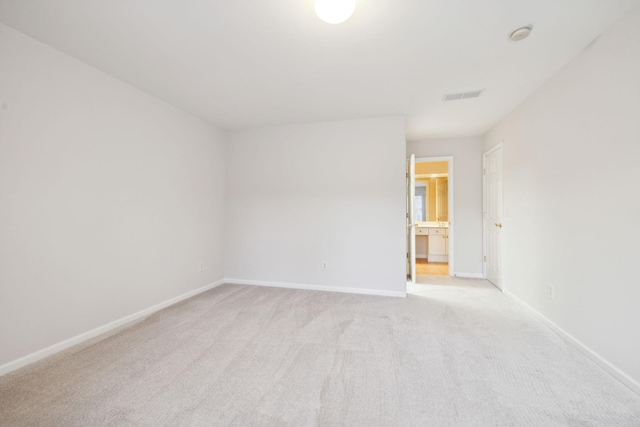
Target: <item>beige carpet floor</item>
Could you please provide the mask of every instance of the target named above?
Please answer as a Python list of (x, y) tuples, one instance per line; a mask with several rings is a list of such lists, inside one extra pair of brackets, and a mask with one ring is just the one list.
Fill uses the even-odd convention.
[(437, 277), (412, 286), (406, 299), (232, 285), (222, 286), (157, 313), (141, 321), (0, 378), (0, 425), (7, 426), (497, 426), (640, 426), (640, 397), (622, 385), (485, 281)]

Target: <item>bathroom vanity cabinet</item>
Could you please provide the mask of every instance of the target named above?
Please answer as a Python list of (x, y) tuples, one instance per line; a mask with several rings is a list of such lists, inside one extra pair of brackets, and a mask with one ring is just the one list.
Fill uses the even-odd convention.
[(438, 227), (418, 226), (416, 229), (416, 247), (423, 250), (417, 250), (417, 256), (422, 257), (426, 256), (429, 262), (448, 262), (448, 227)]

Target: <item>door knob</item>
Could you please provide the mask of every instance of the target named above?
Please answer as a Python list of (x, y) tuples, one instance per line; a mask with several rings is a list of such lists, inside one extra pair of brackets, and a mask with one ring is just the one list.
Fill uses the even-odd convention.
[(496, 227), (501, 228), (503, 227), (502, 223), (495, 223), (495, 225)]

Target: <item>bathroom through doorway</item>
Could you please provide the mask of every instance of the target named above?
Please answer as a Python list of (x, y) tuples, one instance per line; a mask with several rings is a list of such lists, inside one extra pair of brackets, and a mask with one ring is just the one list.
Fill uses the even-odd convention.
[(408, 197), (412, 197), (411, 203), (406, 204), (412, 212), (408, 212), (409, 224), (413, 232), (408, 233), (408, 239), (414, 240), (408, 242), (408, 247), (413, 247), (414, 251), (409, 251), (410, 268), (414, 268), (409, 275), (414, 282), (421, 276), (444, 275), (453, 275), (453, 224), (451, 220), (453, 215), (453, 157), (435, 157), (433, 158), (418, 158), (410, 169), (413, 173), (408, 182), (414, 186), (408, 191)]

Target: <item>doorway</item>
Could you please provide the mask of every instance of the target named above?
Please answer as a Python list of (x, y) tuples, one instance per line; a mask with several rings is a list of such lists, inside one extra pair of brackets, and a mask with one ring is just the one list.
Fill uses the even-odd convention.
[(408, 168), (407, 208), (408, 228), (407, 238), (408, 256), (407, 270), (409, 282), (414, 283), (423, 281), (431, 276), (454, 276), (453, 235), (453, 215), (454, 211), (453, 200), (453, 156), (416, 158), (410, 157)]

